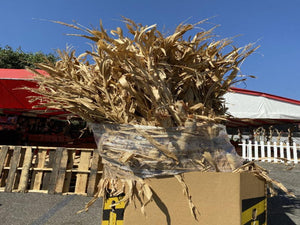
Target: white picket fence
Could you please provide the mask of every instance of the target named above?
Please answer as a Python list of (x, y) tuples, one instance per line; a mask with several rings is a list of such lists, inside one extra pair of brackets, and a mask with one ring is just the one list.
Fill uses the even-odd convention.
[(242, 158), (246, 159), (250, 161), (259, 161), (279, 163), (284, 163), (284, 162), (297, 164), (300, 160), (298, 157), (299, 153), (300, 146), (295, 143), (295, 141), (292, 146), (288, 143), (279, 142), (281, 143), (279, 145), (275, 142), (271, 143), (271, 142), (264, 143), (263, 141), (259, 142), (255, 141), (253, 144), (251, 141), (247, 141), (243, 140), (242, 143), (238, 145), (242, 146)]

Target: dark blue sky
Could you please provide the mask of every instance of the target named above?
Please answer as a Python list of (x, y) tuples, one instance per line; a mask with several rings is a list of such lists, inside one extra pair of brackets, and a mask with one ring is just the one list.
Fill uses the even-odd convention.
[(132, 0), (113, 0), (109, 1), (95, 0), (42, 0), (13, 0), (9, 1), (1, 1), (0, 8), (0, 47), (8, 45), (14, 48), (20, 47), (26, 52), (32, 52), (41, 51), (46, 53), (53, 52), (57, 49), (65, 49), (67, 45), (71, 45), (80, 53), (86, 50), (91, 50), (86, 40), (81, 38), (66, 36), (67, 33), (75, 33), (72, 29), (52, 23), (46, 20), (57, 20), (69, 23), (73, 20), (88, 27), (93, 26), (98, 27), (100, 18), (102, 20), (105, 28), (110, 30), (122, 25), (121, 16), (125, 16), (143, 24), (151, 25), (156, 23), (160, 30), (172, 32), (176, 25), (186, 20), (191, 23), (207, 18), (211, 18), (204, 28), (208, 28), (215, 25), (222, 25), (215, 30), (215, 34), (223, 38), (241, 35), (235, 38), (234, 44), (239, 47), (251, 42), (255, 42), (261, 46), (256, 53), (249, 57), (241, 67), (242, 74), (249, 74), (254, 75), (258, 78), (249, 80), (244, 84), (238, 85), (240, 87), (300, 100), (299, 74), (300, 56), (300, 0), (277, 1), (259, 0), (246, 1), (238, 0), (187, 0), (183, 1), (167, 0), (136, 1)]

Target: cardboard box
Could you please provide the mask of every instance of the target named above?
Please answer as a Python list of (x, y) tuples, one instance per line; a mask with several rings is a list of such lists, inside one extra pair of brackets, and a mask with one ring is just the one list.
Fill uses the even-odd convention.
[(242, 225), (266, 225), (266, 189), (265, 182), (259, 179), (250, 173), (237, 173), (193, 172), (185, 173), (184, 177), (185, 181), (188, 186), (193, 202), (199, 210), (200, 214), (197, 221), (192, 217), (187, 200), (183, 193), (183, 188), (176, 178), (172, 177), (157, 178), (147, 179), (154, 192), (156, 202), (152, 201), (145, 207), (146, 217), (141, 213), (139, 205), (130, 204), (125, 208), (124, 217), (124, 225)]

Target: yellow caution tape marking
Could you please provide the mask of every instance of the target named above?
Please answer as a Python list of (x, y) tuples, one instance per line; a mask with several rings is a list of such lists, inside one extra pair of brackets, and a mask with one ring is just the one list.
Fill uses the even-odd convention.
[(267, 210), (266, 204), (267, 206), (266, 201), (267, 201), (265, 197), (257, 197), (259, 198), (255, 198), (242, 200), (242, 225), (266, 225), (266, 208)]
[(119, 196), (117, 197), (111, 197), (107, 198), (104, 202), (102, 218), (102, 225), (123, 225), (124, 212), (125, 204), (122, 200), (123, 196)]

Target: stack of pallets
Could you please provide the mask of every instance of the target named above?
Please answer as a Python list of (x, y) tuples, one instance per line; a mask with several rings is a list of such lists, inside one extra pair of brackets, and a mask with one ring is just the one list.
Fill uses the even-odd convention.
[(98, 182), (102, 175), (102, 166), (100, 157), (96, 149), (71, 148), (55, 147), (6, 146), (0, 146), (0, 191), (11, 192), (37, 192), (53, 194), (55, 193), (66, 194), (77, 194), (91, 196), (95, 193)]

